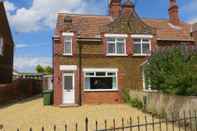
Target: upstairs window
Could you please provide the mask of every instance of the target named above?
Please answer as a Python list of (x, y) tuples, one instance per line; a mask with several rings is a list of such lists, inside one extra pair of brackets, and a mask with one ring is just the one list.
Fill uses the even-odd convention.
[(64, 55), (69, 56), (73, 55), (72, 54), (72, 45), (73, 41), (72, 43), (73, 35), (73, 33), (63, 33), (64, 39)]
[(107, 42), (106, 40), (107, 46), (107, 55), (110, 56), (125, 56), (126, 54), (126, 39), (125, 35), (107, 35)]
[(137, 37), (135, 38), (134, 36), (133, 40), (134, 50), (133, 48), (134, 54), (134, 55), (139, 56), (146, 56), (151, 54), (151, 38), (150, 40), (151, 36), (147, 37), (142, 38), (144, 37), (141, 38)]
[(0, 36), (0, 55), (3, 55), (3, 37)]

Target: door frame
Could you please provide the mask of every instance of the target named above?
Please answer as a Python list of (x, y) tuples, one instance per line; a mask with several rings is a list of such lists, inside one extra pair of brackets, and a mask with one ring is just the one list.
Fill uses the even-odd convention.
[[(63, 78), (62, 83), (62, 104), (75, 104), (75, 74), (72, 70), (72, 72), (63, 72), (62, 77)], [(64, 85), (65, 78), (64, 77), (67, 76), (72, 76), (73, 92), (74, 93), (73, 96), (74, 94), (73, 103), (65, 103), (64, 100), (64, 89), (65, 83)]]

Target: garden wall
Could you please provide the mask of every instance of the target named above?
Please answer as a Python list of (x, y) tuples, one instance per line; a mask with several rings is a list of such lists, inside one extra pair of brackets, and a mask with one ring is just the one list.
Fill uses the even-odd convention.
[(9, 101), (17, 99), (22, 99), (28, 97), (30, 97), (34, 95), (39, 94), (42, 92), (42, 81), (40, 80), (24, 79), (18, 79), (18, 80), (11, 82), (13, 83), (5, 84), (0, 84), (0, 104), (7, 103)]
[[(143, 101), (145, 111), (155, 114), (162, 115), (163, 117), (170, 117), (172, 112), (176, 115), (178, 115), (183, 116), (183, 112), (186, 111), (187, 114), (190, 111), (195, 111), (197, 108), (197, 97), (193, 96), (181, 96), (169, 95), (156, 92), (149, 92), (137, 91), (131, 90), (130, 92), (130, 96), (133, 98), (137, 98)], [(168, 115), (169, 113), (169, 116)]]

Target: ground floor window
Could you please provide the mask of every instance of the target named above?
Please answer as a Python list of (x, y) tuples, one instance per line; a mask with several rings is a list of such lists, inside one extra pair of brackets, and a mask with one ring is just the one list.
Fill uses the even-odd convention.
[(113, 71), (87, 71), (85, 72), (84, 73), (84, 82), (85, 90), (117, 90), (117, 72)]

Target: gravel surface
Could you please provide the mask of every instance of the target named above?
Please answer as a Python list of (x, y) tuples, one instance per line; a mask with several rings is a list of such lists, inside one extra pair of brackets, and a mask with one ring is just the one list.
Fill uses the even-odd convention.
[[(95, 130), (95, 122), (97, 119), (99, 128), (104, 128), (104, 120), (108, 120), (107, 126), (112, 128), (112, 122), (114, 118), (116, 121), (116, 126), (121, 126), (121, 121), (122, 117), (126, 126), (129, 122), (129, 118), (132, 117), (133, 123), (137, 123), (137, 117), (140, 116), (140, 121), (144, 122), (144, 118), (145, 114), (148, 118), (148, 121), (151, 122), (150, 116), (136, 109), (124, 104), (105, 105), (86, 105), (78, 107), (65, 107), (63, 108), (51, 106), (43, 106), (42, 101), (44, 100), (41, 98), (32, 98), (24, 101), (19, 102), (12, 104), (6, 106), (0, 107), (0, 128), (2, 124), (5, 130), (6, 131), (16, 131), (17, 127), (22, 131), (28, 131), (31, 126), (34, 131), (41, 131), (41, 127), (44, 125), (45, 131), (52, 131), (54, 125), (56, 125), (58, 131), (64, 131), (64, 125), (67, 124), (68, 126), (68, 131), (75, 131), (75, 124), (78, 123), (78, 131), (84, 131), (85, 118), (88, 117), (89, 121), (89, 126), (91, 130)], [(151, 128), (151, 126), (147, 128)], [(139, 130), (143, 131), (143, 129)]]

